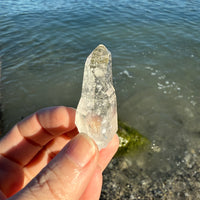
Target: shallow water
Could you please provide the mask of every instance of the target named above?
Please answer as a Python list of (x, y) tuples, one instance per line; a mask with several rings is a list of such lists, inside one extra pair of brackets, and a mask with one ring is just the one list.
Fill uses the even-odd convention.
[[(2, 78), (1, 82), (2, 108), (5, 132), (11, 128), (15, 123), (25, 116), (45, 106), (63, 105), (76, 107), (80, 96), (83, 68), (86, 57), (100, 43), (105, 44), (112, 53), (113, 59), (113, 75), (118, 101), (118, 107), (119, 117), (137, 129), (152, 141), (152, 148), (157, 147), (160, 152), (153, 152), (151, 157), (146, 158), (144, 163), (143, 168), (150, 173), (159, 167), (164, 170), (175, 170), (183, 159), (187, 147), (195, 144), (194, 148), (199, 150), (200, 118), (200, 109), (199, 105), (200, 95), (200, 80), (199, 76), (200, 70), (200, 2), (196, 0), (186, 1), (155, 1), (151, 0), (133, 1), (129, 0), (119, 1), (67, 1), (61, 0), (53, 1), (21, 1), (10, 1), (0, 1), (0, 53), (2, 65)], [(161, 175), (152, 174), (152, 178), (156, 178)], [(133, 162), (136, 158), (131, 158)]]

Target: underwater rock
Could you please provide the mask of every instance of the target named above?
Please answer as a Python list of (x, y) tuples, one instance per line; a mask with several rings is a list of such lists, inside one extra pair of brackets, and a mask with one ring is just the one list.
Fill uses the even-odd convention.
[(138, 152), (143, 150), (147, 147), (150, 146), (150, 142), (147, 138), (140, 134), (137, 130), (123, 122), (119, 120), (118, 122), (118, 126), (119, 128), (117, 133), (119, 137), (120, 142), (118, 151), (117, 152), (116, 156), (122, 156), (127, 155)]

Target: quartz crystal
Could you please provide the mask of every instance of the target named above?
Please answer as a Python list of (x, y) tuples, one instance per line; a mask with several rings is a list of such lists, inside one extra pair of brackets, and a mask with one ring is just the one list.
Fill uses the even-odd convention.
[(100, 44), (100, 45), (96, 47), (88, 57), (85, 64), (82, 87), (82, 92), (80, 100), (77, 109), (75, 122), (79, 132), (84, 133), (91, 137), (96, 143), (99, 149), (105, 148), (114, 135), (117, 131), (118, 127), (117, 118), (117, 106), (115, 90), (113, 86), (112, 75), (112, 63), (111, 54), (108, 50), (104, 45)]

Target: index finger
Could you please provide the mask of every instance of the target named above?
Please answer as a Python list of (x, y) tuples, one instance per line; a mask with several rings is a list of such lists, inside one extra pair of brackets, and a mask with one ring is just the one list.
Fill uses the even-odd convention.
[(75, 128), (75, 113), (76, 111), (72, 108), (61, 106), (58, 107), (52, 107), (41, 110), (26, 118), (22, 121), (15, 125), (11, 131), (6, 135), (4, 137), (0, 142), (0, 154), (5, 157), (23, 166), (30, 162), (33, 158), (46, 144), (57, 136), (61, 134), (69, 132)]

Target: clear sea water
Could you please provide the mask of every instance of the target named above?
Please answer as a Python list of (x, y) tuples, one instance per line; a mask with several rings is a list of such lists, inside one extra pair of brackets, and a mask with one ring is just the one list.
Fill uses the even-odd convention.
[(159, 149), (148, 163), (148, 167), (155, 171), (156, 167), (171, 169), (178, 167), (177, 162), (181, 161), (188, 146), (192, 146), (199, 150), (200, 128), (200, 1), (196, 0), (121, 0), (111, 1), (107, 0), (97, 1), (63, 0), (49, 1), (39, 0), (35, 1), (29, 0), (0, 0), (0, 54), (2, 66), (1, 85), (1, 99), (4, 127), (5, 132), (11, 128), (15, 123), (25, 116), (41, 108), (48, 106), (63, 105), (76, 107), (80, 96), (84, 63), (88, 55), (98, 44), (103, 43), (112, 52), (113, 64), (113, 78), (117, 94), (119, 118), (136, 128), (152, 142), (153, 146)]

